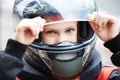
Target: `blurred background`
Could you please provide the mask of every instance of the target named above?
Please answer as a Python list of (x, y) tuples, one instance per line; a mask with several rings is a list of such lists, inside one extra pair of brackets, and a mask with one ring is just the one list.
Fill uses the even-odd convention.
[[(4, 50), (8, 39), (11, 38), (13, 38), (14, 34), (14, 29), (12, 25), (12, 18), (11, 13), (12, 15), (12, 9), (14, 0), (0, 0), (0, 50)], [(100, 13), (101, 12), (102, 12), (110, 14), (117, 17), (119, 21), (120, 17), (119, 19), (120, 15), (120, 13), (119, 6), (120, 8), (119, 2), (120, 4), (120, 0), (96, 0), (97, 5)], [(110, 51), (103, 46), (103, 43), (98, 37), (96, 47), (102, 54), (101, 53), (102, 59), (104, 64), (112, 64), (110, 60), (110, 57), (112, 54)]]

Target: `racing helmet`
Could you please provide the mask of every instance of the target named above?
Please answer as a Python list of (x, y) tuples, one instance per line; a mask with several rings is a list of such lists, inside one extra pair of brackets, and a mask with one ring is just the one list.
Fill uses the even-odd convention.
[(15, 18), (14, 22), (20, 22), (18, 21), (24, 18), (33, 18), (39, 16), (45, 19), (46, 21), (46, 25), (60, 23), (70, 21), (78, 21), (77, 26), (78, 32), (77, 30), (78, 38), (78, 42), (73, 42), (67, 41), (59, 42), (61, 43), (51, 45), (42, 43), (42, 37), (40, 32), (39, 39), (36, 39), (29, 47), (26, 51), (25, 56), (24, 56), (27, 62), (32, 66), (39, 71), (43, 71), (49, 74), (50, 75), (59, 77), (63, 78), (72, 77), (76, 75), (81, 73), (82, 71), (87, 65), (89, 63), (96, 40), (96, 36), (92, 29), (91, 28), (89, 23), (88, 22), (88, 14), (90, 14), (97, 11), (97, 8), (94, 0), (51, 0), (15, 0), (14, 6), (13, 9), (13, 18)]

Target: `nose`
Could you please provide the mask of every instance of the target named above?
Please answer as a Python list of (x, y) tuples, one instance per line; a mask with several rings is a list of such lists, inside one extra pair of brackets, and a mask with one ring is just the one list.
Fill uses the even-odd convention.
[(58, 38), (57, 43), (64, 42), (62, 41), (67, 41), (67, 36), (64, 34), (60, 34)]

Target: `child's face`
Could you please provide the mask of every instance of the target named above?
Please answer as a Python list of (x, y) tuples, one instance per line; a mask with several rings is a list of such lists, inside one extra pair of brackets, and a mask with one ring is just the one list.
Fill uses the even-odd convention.
[(75, 22), (66, 22), (58, 23), (47, 25), (45, 26), (43, 31), (42, 34), (43, 43), (48, 44), (56, 44), (64, 41), (77, 42), (77, 21), (73, 21)]

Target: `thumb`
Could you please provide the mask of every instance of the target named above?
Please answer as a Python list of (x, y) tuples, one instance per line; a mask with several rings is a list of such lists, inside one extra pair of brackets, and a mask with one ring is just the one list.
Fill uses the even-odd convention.
[(95, 31), (96, 33), (97, 25), (94, 21), (95, 17), (93, 14), (89, 14), (88, 17), (89, 24), (90, 24), (94, 32)]

